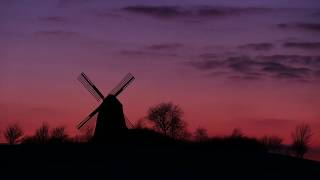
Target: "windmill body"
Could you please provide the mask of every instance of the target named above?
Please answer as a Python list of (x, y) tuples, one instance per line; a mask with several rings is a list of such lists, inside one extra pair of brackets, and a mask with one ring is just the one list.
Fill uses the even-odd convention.
[(93, 140), (99, 142), (105, 140), (116, 140), (122, 137), (122, 135), (126, 133), (127, 128), (123, 111), (123, 109), (122, 105), (118, 99), (113, 95), (108, 95), (103, 101), (100, 107), (98, 114), (95, 131), (94, 133)]
[(118, 95), (135, 79), (130, 73), (111, 91), (107, 97), (104, 97), (102, 94), (83, 72), (78, 79), (91, 94), (95, 97), (97, 101), (103, 100), (101, 104), (91, 113), (82, 121), (78, 124), (77, 128), (79, 129), (83, 127), (94, 115), (98, 113), (98, 115), (94, 134), (93, 139), (94, 142), (101, 142), (117, 140), (121, 139), (126, 133), (128, 129), (126, 124), (132, 125), (128, 119), (125, 116), (123, 112), (123, 107), (120, 101), (115, 97)]

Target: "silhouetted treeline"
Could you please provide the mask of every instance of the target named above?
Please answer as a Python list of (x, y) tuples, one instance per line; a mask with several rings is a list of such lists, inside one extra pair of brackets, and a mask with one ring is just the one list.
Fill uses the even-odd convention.
[(90, 128), (85, 129), (83, 133), (72, 137), (67, 134), (66, 129), (64, 126), (62, 126), (51, 128), (48, 124), (44, 123), (38, 128), (37, 128), (34, 134), (30, 136), (26, 136), (21, 139), (21, 143), (24, 144), (54, 144), (75, 143), (83, 143), (90, 142), (91, 138), (92, 138), (93, 130), (94, 129)]
[[(172, 103), (161, 103), (149, 109), (145, 118), (141, 118), (135, 125), (135, 128), (128, 130), (128, 133), (124, 135), (123, 140), (127, 143), (147, 143), (180, 142), (199, 145), (204, 145), (218, 149), (226, 149), (234, 151), (254, 151), (259, 152), (263, 151), (273, 153), (292, 155), (303, 158), (309, 148), (312, 135), (311, 128), (308, 124), (301, 124), (296, 127), (292, 133), (292, 141), (291, 145), (284, 145), (281, 137), (275, 136), (263, 136), (262, 138), (250, 137), (246, 136), (241, 130), (242, 129), (235, 128), (230, 135), (218, 137), (219, 136), (209, 136), (206, 128), (202, 127), (197, 128), (193, 133), (189, 132), (187, 128), (187, 124), (184, 120), (182, 110), (179, 106)], [(90, 143), (93, 135), (94, 129), (90, 127), (85, 128), (81, 133), (74, 136), (68, 135), (64, 126), (60, 126), (51, 128), (48, 124), (44, 123), (35, 130), (34, 134), (28, 136), (24, 136), (24, 130), (17, 124), (10, 125), (2, 132), (8, 144), (55, 144), (78, 143)]]

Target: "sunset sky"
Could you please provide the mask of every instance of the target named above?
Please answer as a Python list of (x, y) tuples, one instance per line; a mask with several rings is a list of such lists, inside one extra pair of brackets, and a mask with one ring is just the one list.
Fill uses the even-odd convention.
[(130, 71), (137, 79), (119, 97), (124, 107), (126, 115), (133, 123), (145, 116), (149, 107), (158, 103), (170, 101), (181, 106), (184, 111), (184, 116), (191, 131), (200, 126), (207, 128), (210, 135), (230, 134), (233, 128), (241, 128), (244, 133), (259, 137), (266, 134), (280, 136), (289, 144), (291, 132), (296, 125), (303, 122), (310, 124), (314, 132), (313, 145), (320, 147), (320, 0), (243, 0), (239, 1), (227, 0), (170, 0), (165, 1), (139, 0), (106, 1), (98, 0), (61, 0), (43, 1), (5, 0), (0, 2), (0, 125), (1, 132), (9, 123), (19, 123), (28, 134), (45, 121), (52, 126), (66, 125), (69, 132), (76, 133), (75, 125), (87, 115), (99, 104), (76, 79), (83, 70), (105, 95)]

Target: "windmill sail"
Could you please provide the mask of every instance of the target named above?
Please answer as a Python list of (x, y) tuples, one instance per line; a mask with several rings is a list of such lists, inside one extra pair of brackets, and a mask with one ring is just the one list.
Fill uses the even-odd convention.
[(85, 74), (85, 73), (82, 72), (80, 76), (79, 75), (78, 79), (89, 92), (94, 96), (97, 101), (100, 101), (104, 99), (104, 96), (103, 95), (93, 83)]
[(120, 82), (109, 94), (116, 96), (122, 92), (135, 78), (134, 77), (131, 73), (128, 73)]
[[(103, 95), (83, 72), (81, 74), (78, 79), (91, 94), (99, 101), (105, 98), (104, 97)], [(134, 77), (131, 73), (128, 73), (120, 82), (109, 94), (112, 95), (116, 96), (120, 94), (135, 78)], [(99, 112), (101, 105), (99, 105), (95, 110), (91, 112), (88, 116), (77, 125), (78, 130), (79, 129), (85, 125), (91, 118), (95, 116), (95, 114)], [(127, 124), (130, 124), (130, 126), (133, 126), (131, 122), (126, 118), (125, 117)]]

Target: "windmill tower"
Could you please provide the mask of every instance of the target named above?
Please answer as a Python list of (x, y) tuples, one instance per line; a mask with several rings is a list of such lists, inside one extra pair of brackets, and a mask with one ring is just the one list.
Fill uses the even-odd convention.
[(77, 128), (80, 129), (94, 116), (98, 113), (96, 125), (94, 133), (93, 140), (97, 142), (102, 142), (106, 140), (115, 140), (121, 138), (127, 132), (128, 126), (133, 127), (132, 123), (126, 118), (123, 112), (123, 108), (121, 103), (116, 97), (135, 79), (133, 75), (129, 73), (125, 76), (115, 88), (105, 97), (98, 89), (90, 79), (82, 72), (78, 78), (78, 79), (89, 92), (94, 96), (97, 101), (102, 101), (102, 103), (83, 120), (77, 125)]

